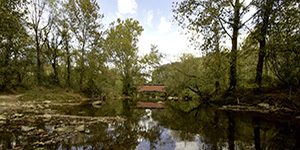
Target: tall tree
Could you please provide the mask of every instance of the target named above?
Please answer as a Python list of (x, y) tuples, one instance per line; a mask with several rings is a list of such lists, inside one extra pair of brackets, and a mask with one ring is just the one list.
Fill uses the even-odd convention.
[(140, 26), (138, 21), (134, 20), (132, 18), (130, 19), (123, 20), (119, 19), (117, 20), (116, 25), (115, 25), (114, 21), (111, 25), (111, 28), (109, 29), (107, 37), (105, 43), (105, 47), (109, 53), (111, 60), (120, 71), (122, 75), (123, 89), (123, 94), (128, 95), (132, 94), (133, 90), (133, 77), (136, 72), (137, 72), (138, 68), (137, 64), (138, 62), (138, 54), (137, 56), (138, 50), (137, 44), (138, 40), (138, 36), (140, 36), (143, 30), (142, 26)]
[[(52, 80), (52, 84), (57, 85), (59, 85), (58, 70), (58, 60), (60, 56), (60, 46), (62, 42), (62, 40), (60, 36), (59, 37), (59, 33), (57, 30), (56, 23), (53, 17), (50, 14), (49, 19), (49, 23), (48, 27), (43, 30), (43, 45), (45, 49), (46, 49), (44, 53), (45, 55), (52, 67), (54, 72), (54, 74), (51, 80)], [(52, 11), (51, 13), (53, 13)]]
[(42, 82), (41, 80), (42, 74), (42, 63), (41, 58), (42, 54), (41, 49), (41, 42), (42, 38), (41, 37), (42, 33), (42, 29), (46, 27), (48, 25), (43, 24), (43, 14), (45, 14), (46, 6), (46, 1), (42, 0), (31, 0), (29, 4), (29, 8), (28, 9), (30, 13), (30, 27), (33, 31), (34, 33), (33, 38), (34, 36), (36, 55), (37, 66), (36, 73), (37, 79), (39, 86)]
[(282, 1), (280, 0), (274, 4), (276, 9), (274, 10), (281, 13), (277, 13), (274, 17), (274, 22), (272, 22), (270, 31), (269, 35), (270, 37), (268, 41), (269, 52), (268, 56), (268, 60), (270, 64), (270, 67), (273, 72), (278, 78), (281, 81), (287, 86), (291, 88), (299, 89), (300, 83), (300, 41), (300, 10), (299, 8), (300, 2), (294, 0), (288, 1)]
[(22, 76), (22, 69), (21, 65), (22, 61), (21, 56), (24, 52), (26, 44), (28, 44), (28, 36), (25, 29), (25, 24), (24, 17), (26, 8), (24, 8), (25, 4), (23, 1), (13, 0), (5, 0), (0, 2), (0, 75), (0, 89), (3, 89), (9, 86), (12, 86), (14, 80), (16, 80), (15, 84), (16, 83), (21, 83), (22, 79), (21, 74)]
[(80, 66), (80, 76), (79, 83), (81, 87), (82, 87), (86, 74), (86, 52), (91, 51), (91, 47), (95, 44), (95, 38), (99, 38), (96, 35), (100, 32), (103, 27), (102, 23), (100, 23), (101, 19), (105, 16), (102, 16), (104, 15), (99, 13), (100, 8), (96, 0), (70, 0), (68, 4), (67, 5), (68, 14), (69, 18), (69, 24), (71, 28), (71, 30), (75, 36), (78, 43), (77, 47), (80, 51), (80, 61), (78, 65)]
[(53, 13), (53, 17), (55, 24), (55, 28), (57, 31), (61, 39), (61, 48), (63, 51), (64, 57), (63, 60), (65, 60), (66, 70), (66, 86), (69, 87), (71, 86), (71, 59), (72, 61), (71, 56), (72, 56), (71, 49), (72, 45), (70, 43), (72, 39), (71, 37), (72, 35), (70, 24), (71, 23), (70, 18), (68, 15), (69, 7), (68, 9), (69, 6), (67, 2), (59, 0), (57, 0), (50, 3), (51, 9)]
[[(231, 39), (231, 46), (230, 59), (231, 57), (230, 64), (230, 79), (229, 90), (231, 91), (235, 90), (237, 83), (237, 59), (238, 39), (239, 31), (242, 27), (246, 25), (247, 22), (251, 20), (249, 17), (246, 21), (242, 22), (242, 19), (248, 11), (250, 5), (245, 6), (244, 1), (240, 3), (240, 0), (223, 0), (219, 1), (211, 0), (205, 1), (207, 0), (183, 0), (185, 1), (175, 3), (173, 11), (174, 13), (174, 17), (178, 24), (184, 28), (186, 28), (193, 33), (199, 33), (193, 35), (198, 35), (204, 30), (209, 33), (211, 29), (211, 34), (214, 34), (211, 28), (213, 24), (214, 26), (216, 21), (220, 26), (224, 34)], [(193, 40), (198, 39), (194, 37)]]
[(259, 43), (259, 47), (258, 60), (256, 70), (256, 75), (255, 82), (258, 86), (259, 90), (261, 88), (262, 78), (264, 61), (266, 54), (266, 40), (268, 32), (268, 26), (270, 26), (270, 21), (273, 10), (274, 4), (274, 0), (259, 0), (257, 1), (253, 1), (253, 4), (257, 7), (257, 11), (258, 11), (256, 19), (257, 23), (256, 27), (257, 29), (255, 34), (254, 32), (255, 37)]

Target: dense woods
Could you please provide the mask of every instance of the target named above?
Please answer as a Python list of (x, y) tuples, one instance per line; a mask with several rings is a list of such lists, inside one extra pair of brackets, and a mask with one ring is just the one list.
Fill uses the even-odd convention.
[(146, 83), (145, 77), (149, 75), (149, 67), (159, 63), (161, 56), (154, 44), (151, 53), (144, 56), (138, 56), (138, 49), (137, 45), (138, 39), (143, 30), (138, 21), (131, 19), (121, 20), (119, 19), (109, 25), (109, 29), (104, 29), (104, 25), (102, 22), (104, 15), (99, 13), (101, 8), (95, 0), (85, 1), (80, 0), (62, 1), (52, 1), (34, 0), (28, 1), (6, 0), (1, 2), (1, 79), (0, 81), (1, 91), (10, 91), (18, 87), (22, 87), (29, 88), (33, 86), (42, 86), (49, 87), (56, 86), (64, 88), (71, 88), (79, 90), (90, 96), (109, 96), (123, 94), (128, 95), (132, 95), (135, 89), (135, 86)]
[[(68, 1), (56, 0), (47, 1), (37, 0), (22, 1), (16, 0), (2, 0), (0, 4), (0, 46), (1, 58), (0, 64), (1, 70), (0, 85), (1, 91), (11, 91), (19, 87), (30, 88), (34, 86), (72, 88), (94, 97), (103, 97), (119, 95), (134, 95), (139, 85), (166, 84), (168, 94), (173, 96), (206, 99), (211, 97), (215, 98), (219, 96), (228, 97), (233, 101), (240, 96), (256, 95), (269, 93), (286, 95), (293, 105), (297, 105), (299, 100), (300, 70), (300, 15), (299, 2), (294, 0), (253, 0), (247, 3), (239, 0), (205, 1), (200, 0), (196, 1), (187, 0), (173, 3), (174, 22), (187, 31), (191, 45), (196, 49), (204, 53), (200, 58), (189, 54), (183, 54), (177, 62), (160, 65), (162, 56), (155, 45), (151, 45), (151, 52), (143, 57), (138, 55), (139, 49), (137, 45), (139, 37), (144, 30), (137, 20), (130, 18), (124, 20), (118, 19), (106, 28), (102, 21), (105, 14), (100, 13), (101, 6), (99, 6), (96, 0), (72, 0)], [(230, 41), (230, 48), (225, 45), (226, 41)]]

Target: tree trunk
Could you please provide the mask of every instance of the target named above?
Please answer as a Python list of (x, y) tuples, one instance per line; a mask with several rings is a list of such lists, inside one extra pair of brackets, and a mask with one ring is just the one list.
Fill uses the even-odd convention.
[(67, 60), (67, 85), (69, 88), (71, 84), (70, 83), (70, 75), (71, 69), (70, 71), (71, 67), (70, 59), (69, 44), (67, 39), (66, 41), (66, 46)]
[(36, 50), (37, 66), (37, 72), (36, 70), (37, 75), (38, 85), (41, 85), (41, 67), (40, 52), (39, 38), (38, 35), (38, 29), (39, 28), (35, 27), (35, 34)]
[(273, 0), (267, 0), (265, 8), (265, 12), (264, 13), (262, 26), (260, 30), (260, 33), (258, 39), (260, 48), (259, 46), (259, 48), (258, 61), (256, 71), (256, 77), (255, 82), (258, 86), (259, 90), (261, 89), (262, 76), (263, 72), (263, 68), (264, 60), (266, 53), (266, 39), (267, 29), (268, 27), (270, 14), (273, 6)]
[(83, 69), (85, 69), (84, 64), (85, 60), (84, 62), (84, 57), (85, 53), (84, 50), (85, 46), (85, 42), (83, 42), (83, 45), (81, 51), (81, 65), (80, 80), (80, 87), (82, 87), (84, 75), (85, 70)]
[(235, 143), (234, 145), (235, 139), (235, 121), (232, 115), (233, 114), (228, 114), (228, 146), (229, 144), (228, 149), (230, 150), (234, 150), (235, 148)]
[(260, 132), (259, 122), (258, 118), (253, 118), (253, 123), (252, 121), (254, 132), (254, 139), (255, 149), (257, 150), (261, 150), (261, 146), (259, 145), (261, 145)]
[(237, 0), (235, 1), (234, 14), (234, 24), (232, 26), (233, 30), (232, 41), (231, 60), (230, 73), (230, 82), (229, 91), (235, 91), (237, 82), (237, 70), (236, 66), (237, 62), (237, 52), (238, 40), (238, 36), (240, 20), (240, 10), (241, 6), (239, 0)]
[(52, 67), (54, 71), (54, 83), (55, 85), (59, 85), (58, 74), (57, 69), (56, 65), (57, 67), (56, 63), (57, 65), (57, 59), (56, 61), (57, 57), (57, 49), (55, 49), (54, 52), (54, 56), (53, 60)]

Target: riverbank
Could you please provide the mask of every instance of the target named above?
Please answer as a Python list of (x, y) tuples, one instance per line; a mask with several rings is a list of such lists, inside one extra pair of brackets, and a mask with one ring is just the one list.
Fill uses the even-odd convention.
[(19, 135), (19, 137), (26, 138), (25, 142), (22, 140), (16, 143), (9, 145), (0, 145), (0, 149), (35, 149), (57, 144), (64, 140), (83, 134), (90, 134), (89, 127), (101, 123), (123, 122), (125, 119), (118, 117), (96, 117), (77, 115), (70, 115), (57, 110), (56, 107), (60, 107), (60, 109), (78, 106), (85, 102), (89, 99), (73, 91), (59, 88), (52, 89), (36, 88), (35, 89), (27, 91), (21, 94), (0, 95), (0, 134), (1, 138), (6, 136), (10, 137), (15, 134)]

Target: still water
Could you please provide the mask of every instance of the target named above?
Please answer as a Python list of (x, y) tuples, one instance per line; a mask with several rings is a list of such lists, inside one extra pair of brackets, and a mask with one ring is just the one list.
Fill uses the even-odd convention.
[[(128, 119), (124, 122), (100, 123), (89, 127), (90, 133), (80, 133), (75, 137), (67, 139), (60, 143), (49, 145), (44, 148), (49, 149), (126, 149), (147, 150), (151, 149), (166, 150), (211, 150), (234, 149), (240, 150), (263, 149), (277, 150), (286, 149), (296, 150), (300, 148), (300, 122), (291, 115), (264, 114), (245, 112), (222, 111), (218, 110), (216, 106), (208, 105), (203, 105), (197, 109), (188, 109), (188, 102), (173, 102), (167, 103), (165, 109), (135, 109), (136, 102), (129, 100), (122, 101), (120, 100), (113, 101), (104, 103), (100, 108), (94, 108), (90, 103), (86, 103), (80, 106), (58, 107), (52, 108), (64, 114), (71, 115), (96, 116), (118, 116)], [(0, 142), (3, 144), (4, 140), (1, 138)], [(9, 142), (15, 141), (5, 141)]]

